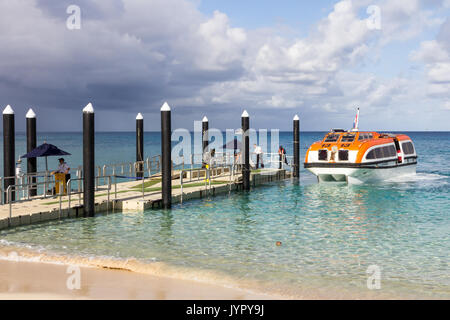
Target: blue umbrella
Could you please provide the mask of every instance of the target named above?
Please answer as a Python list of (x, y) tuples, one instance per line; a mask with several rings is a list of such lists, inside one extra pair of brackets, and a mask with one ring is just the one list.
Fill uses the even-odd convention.
[(230, 141), (222, 146), (223, 149), (231, 149), (235, 150), (239, 149), (242, 150), (242, 143), (238, 140), (235, 138), (234, 140)]
[(67, 152), (60, 149), (52, 144), (44, 143), (21, 157), (22, 158), (28, 158), (45, 157), (46, 161), (46, 171), (48, 171), (47, 157), (49, 156), (70, 155), (72, 155), (71, 154)]

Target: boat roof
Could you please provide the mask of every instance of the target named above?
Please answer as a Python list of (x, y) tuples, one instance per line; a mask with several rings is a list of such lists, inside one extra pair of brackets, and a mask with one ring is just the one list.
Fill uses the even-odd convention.
[[(330, 132), (326, 133), (324, 137), (320, 142), (338, 142), (341, 137), (346, 138), (354, 138), (354, 140), (362, 140), (385, 139), (391, 139), (396, 138), (399, 140), (411, 140), (407, 135), (403, 134), (383, 133), (379, 133), (375, 131), (341, 131), (338, 129), (332, 129)], [(360, 139), (364, 137), (366, 139)]]

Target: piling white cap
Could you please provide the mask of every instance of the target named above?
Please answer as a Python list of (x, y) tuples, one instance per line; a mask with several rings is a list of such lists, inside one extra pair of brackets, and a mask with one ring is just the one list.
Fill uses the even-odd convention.
[(26, 116), (26, 118), (36, 118), (36, 114), (35, 113), (32, 109), (33, 108), (30, 108), (27, 113)]
[(208, 122), (208, 119), (205, 115), (202, 120), (202, 122)]
[(136, 120), (143, 120), (143, 115), (140, 113), (138, 113), (136, 117)]
[(94, 113), (94, 109), (91, 103), (88, 103), (83, 109), (83, 113)]
[(298, 121), (299, 119), (298, 115), (295, 115), (293, 119), (294, 121)]
[(171, 111), (171, 109), (168, 103), (166, 102), (165, 101), (160, 110), (161, 111)]
[(249, 115), (245, 109), (241, 116), (242, 117), (249, 117)]
[(3, 114), (14, 114), (14, 112), (10, 105), (7, 105), (3, 111)]

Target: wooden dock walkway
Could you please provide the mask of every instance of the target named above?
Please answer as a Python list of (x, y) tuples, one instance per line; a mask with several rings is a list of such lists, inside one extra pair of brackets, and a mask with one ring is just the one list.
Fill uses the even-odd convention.
[[(46, 198), (40, 198), (0, 205), (0, 230), (12, 227), (37, 223), (52, 220), (68, 218), (84, 217), (82, 193), (69, 196), (50, 196)], [(109, 193), (107, 185), (100, 186), (95, 193), (95, 212), (108, 212), (141, 211), (151, 208), (161, 208), (161, 179), (158, 175), (144, 180), (144, 187), (142, 180), (117, 183), (110, 188)], [(221, 194), (241, 189), (242, 174), (234, 175), (232, 179), (228, 172), (222, 172), (209, 181), (205, 182), (205, 177), (198, 177), (193, 181), (184, 182), (181, 189), (180, 171), (174, 171), (172, 183), (172, 203), (179, 203), (183, 201)], [(291, 173), (283, 169), (263, 169), (251, 172), (251, 185), (255, 187), (263, 183), (291, 178)]]

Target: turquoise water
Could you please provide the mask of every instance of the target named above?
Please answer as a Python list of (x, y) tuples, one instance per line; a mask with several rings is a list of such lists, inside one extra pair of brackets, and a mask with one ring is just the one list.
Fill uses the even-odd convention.
[[(172, 211), (152, 210), (139, 213), (100, 215), (94, 218), (57, 221), (38, 225), (22, 227), (0, 233), (0, 244), (29, 248), (47, 253), (119, 260), (134, 259), (150, 266), (159, 262), (173, 275), (213, 282), (234, 285), (299, 297), (318, 293), (327, 296), (445, 298), (450, 298), (449, 256), (450, 250), (450, 168), (446, 161), (450, 156), (450, 133), (408, 133), (414, 140), (419, 157), (417, 175), (372, 185), (352, 186), (337, 183), (317, 184), (314, 177), (302, 168), (300, 185), (289, 181), (267, 184), (248, 193), (243, 192), (192, 201), (174, 207)], [(370, 264), (381, 267), (381, 290), (369, 290), (366, 284), (368, 275), (366, 271)], [(303, 153), (311, 142), (320, 138), (322, 133), (305, 133), (301, 135)], [(281, 134), (281, 143), (291, 151), (290, 134)], [(275, 244), (281, 240), (281, 247)]]

